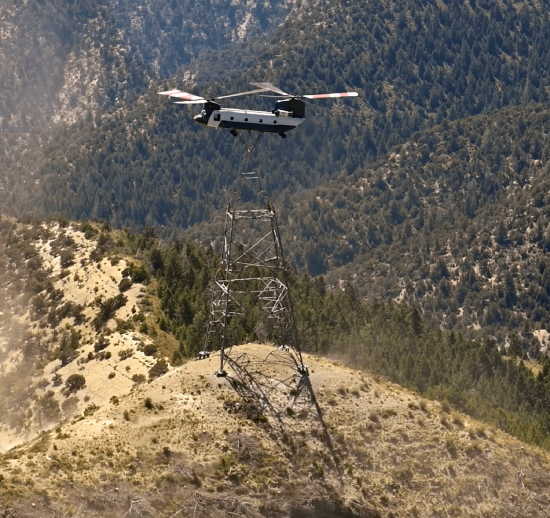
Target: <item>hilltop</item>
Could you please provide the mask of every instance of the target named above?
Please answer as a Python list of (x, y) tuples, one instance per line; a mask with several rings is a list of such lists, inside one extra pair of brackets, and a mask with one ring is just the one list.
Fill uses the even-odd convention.
[[(287, 378), (287, 383), (273, 386), (268, 394), (271, 407), (261, 406), (261, 399), (241, 399), (228, 380), (215, 377), (218, 358), (189, 362), (119, 397), (116, 404), (104, 404), (92, 412), (81, 414), (27, 444), (11, 450), (0, 459), (2, 503), (12, 517), (79, 511), (79, 516), (116, 516), (129, 512), (136, 516), (224, 516), (231, 511), (238, 516), (365, 517), (414, 516), (544, 516), (548, 503), (550, 456), (502, 433), (393, 385), (325, 359), (305, 356), (310, 369), (310, 388), (297, 393), (298, 377), (289, 383), (290, 371), (273, 363), (268, 369), (271, 380)], [(235, 349), (255, 360), (274, 352), (270, 346), (248, 344)], [(256, 364), (249, 369), (253, 376), (263, 369)]]
[[(103, 222), (19, 221), (3, 218), (0, 222), (1, 255), (1, 401), (0, 512), (11, 518), (41, 515), (164, 516), (182, 515), (209, 516), (327, 517), (454, 516), (542, 516), (549, 502), (548, 364), (525, 364), (515, 357), (501, 357), (493, 343), (478, 344), (428, 327), (413, 308), (388, 304), (369, 307), (359, 302), (351, 287), (331, 295), (319, 281), (305, 277), (292, 282), (298, 330), (304, 349), (319, 351), (317, 355), (303, 354), (311, 376), (300, 379), (286, 353), (268, 344), (246, 343), (262, 319), (253, 313), (231, 323), (240, 344), (229, 353), (240, 368), (227, 367), (228, 378), (218, 378), (219, 355), (200, 361), (189, 360), (201, 345), (209, 272), (216, 267), (209, 253), (189, 243), (161, 244), (150, 231), (140, 236), (113, 230)], [(364, 373), (345, 366), (345, 360), (365, 369)], [(417, 389), (404, 389), (389, 379)], [(503, 428), (530, 445), (502, 432)]]

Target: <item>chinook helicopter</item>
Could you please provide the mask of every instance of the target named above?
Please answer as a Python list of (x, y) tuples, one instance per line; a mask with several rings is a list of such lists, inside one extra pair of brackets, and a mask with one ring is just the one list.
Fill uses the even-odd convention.
[[(176, 89), (162, 92), (158, 94), (181, 100), (174, 104), (205, 104), (200, 114), (193, 118), (196, 122), (207, 127), (214, 128), (229, 129), (232, 135), (237, 137), (241, 130), (258, 132), (265, 133), (276, 133), (286, 139), (286, 132), (295, 128), (305, 120), (305, 103), (303, 99), (319, 99), (353, 97), (358, 96), (356, 92), (296, 95), (285, 92), (268, 82), (251, 83), (259, 89), (217, 97), (206, 98)], [(233, 97), (262, 93), (271, 92), (277, 94), (276, 96), (264, 96), (277, 98), (274, 109), (270, 112), (244, 109), (224, 108), (216, 101)]]

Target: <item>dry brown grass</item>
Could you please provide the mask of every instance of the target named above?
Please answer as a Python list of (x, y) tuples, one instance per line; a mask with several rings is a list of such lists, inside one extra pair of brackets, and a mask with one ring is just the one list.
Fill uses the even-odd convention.
[[(550, 485), (550, 461), (548, 455), (455, 413), (438, 412), (434, 403), (426, 401), (393, 385), (389, 386), (322, 358), (306, 357), (318, 408), (310, 402), (293, 403), (296, 391), (274, 390), (269, 395), (278, 415), (264, 409), (255, 419), (226, 380), (214, 377), (218, 359), (214, 357), (198, 362), (191, 362), (151, 382), (135, 386), (130, 393), (118, 395), (118, 404), (106, 403), (84, 418), (70, 421), (0, 458), (0, 500), (18, 505), (36, 495), (47, 494), (61, 512), (82, 505), (81, 516), (121, 516), (129, 511), (132, 499), (135, 503), (132, 512), (148, 516), (188, 516), (196, 504), (200, 516), (221, 516), (229, 511), (245, 516), (293, 516), (313, 505), (310, 495), (316, 495), (317, 503), (330, 516), (337, 516), (338, 505), (375, 516), (433, 516), (512, 516), (542, 516)], [(248, 345), (238, 347), (239, 351), (264, 357), (273, 350), (269, 346)], [(113, 491), (116, 487), (126, 496), (123, 503)], [(273, 379), (280, 374), (273, 365), (269, 370)], [(150, 399), (150, 409), (143, 403)]]

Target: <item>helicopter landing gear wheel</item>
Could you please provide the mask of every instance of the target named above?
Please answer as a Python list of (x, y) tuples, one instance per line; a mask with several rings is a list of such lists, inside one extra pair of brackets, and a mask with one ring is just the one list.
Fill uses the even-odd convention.
[(282, 136), (280, 137), (284, 139), (286, 138), (286, 134), (284, 132), (280, 132), (279, 135)]

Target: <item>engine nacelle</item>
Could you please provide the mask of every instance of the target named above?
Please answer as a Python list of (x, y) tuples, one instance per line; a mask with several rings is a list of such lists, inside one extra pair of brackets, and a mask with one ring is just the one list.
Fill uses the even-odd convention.
[[(299, 99), (295, 98), (285, 99), (276, 102), (276, 106), (273, 112), (278, 116), (284, 117), (305, 118), (305, 102)], [(287, 115), (283, 115), (284, 112)]]
[(273, 112), (277, 117), (285, 118), (288, 117), (293, 117), (293, 112), (292, 112), (278, 109)]

